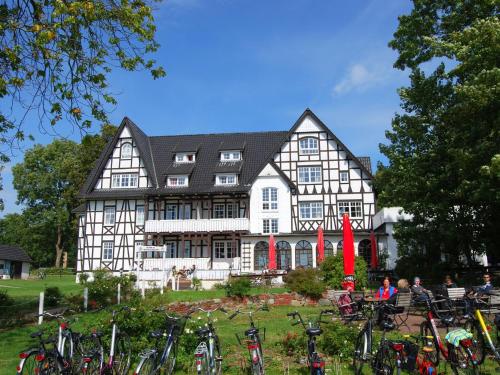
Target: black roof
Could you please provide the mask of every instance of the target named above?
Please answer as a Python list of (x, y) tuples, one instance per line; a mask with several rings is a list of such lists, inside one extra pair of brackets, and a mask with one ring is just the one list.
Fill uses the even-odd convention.
[(0, 245), (0, 259), (2, 260), (19, 261), (32, 263), (32, 260), (19, 246), (15, 245)]
[[(80, 195), (85, 198), (100, 198), (144, 196), (152, 194), (201, 194), (244, 193), (248, 192), (254, 180), (266, 165), (273, 162), (273, 157), (279, 150), (306, 116), (310, 115), (330, 133), (351, 158), (357, 161), (362, 169), (371, 177), (371, 172), (364, 163), (357, 159), (315, 115), (308, 108), (301, 116), (290, 131), (249, 132), (187, 135), (161, 136), (148, 137), (129, 119), (125, 116), (114, 138), (109, 142), (82, 188)], [(154, 188), (129, 189), (117, 190), (105, 189), (93, 190), (115, 146), (124, 127), (128, 128), (137, 146), (152, 184)], [(215, 175), (221, 173), (238, 173), (238, 184), (233, 186), (215, 186)], [(165, 187), (167, 175), (189, 175), (189, 187)], [(220, 162), (220, 154), (221, 150), (239, 150), (242, 154), (242, 161)], [(179, 152), (196, 152), (196, 163), (175, 163), (175, 154)], [(286, 177), (287, 182), (293, 190), (294, 184)], [(279, 173), (285, 178), (285, 174)]]

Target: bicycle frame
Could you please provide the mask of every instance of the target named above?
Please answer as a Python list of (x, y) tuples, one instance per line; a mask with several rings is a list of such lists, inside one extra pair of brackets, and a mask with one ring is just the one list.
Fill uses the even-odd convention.
[(205, 355), (208, 359), (208, 364), (211, 372), (217, 370), (216, 365), (216, 361), (222, 361), (222, 358), (215, 358), (215, 353), (216, 349), (220, 355), (220, 349), (218, 337), (215, 328), (213, 324), (212, 315), (215, 311), (219, 310), (225, 313), (227, 313), (220, 305), (218, 307), (212, 310), (205, 310), (201, 308), (197, 308), (195, 309), (207, 314), (207, 322), (206, 324), (208, 331), (206, 336), (200, 336), (200, 341), (195, 351), (195, 355), (196, 365), (198, 373), (200, 373), (202, 364), (201, 358)]

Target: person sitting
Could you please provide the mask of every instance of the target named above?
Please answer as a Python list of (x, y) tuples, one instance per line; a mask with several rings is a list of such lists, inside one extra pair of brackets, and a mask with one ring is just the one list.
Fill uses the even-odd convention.
[(390, 277), (385, 277), (383, 281), (382, 285), (376, 293), (375, 298), (379, 299), (382, 306), (380, 307), (377, 318), (377, 324), (381, 326), (383, 321), (389, 321), (388, 315), (395, 313), (395, 304), (398, 291), (396, 288), (390, 285)]
[(397, 287), (398, 293), (409, 293), (410, 291), (410, 289), (409, 284), (407, 279), (400, 279), (397, 284)]
[(446, 275), (443, 282), (442, 287), (443, 289), (456, 288), (457, 286), (457, 285), (452, 279), (450, 275)]
[(389, 277), (385, 277), (382, 283), (382, 285), (378, 290), (375, 296), (375, 298), (380, 299), (378, 300), (383, 300), (387, 301), (388, 300), (395, 295), (398, 291), (396, 288), (390, 285), (390, 279)]
[(491, 282), (491, 275), (487, 273), (483, 275), (484, 284), (477, 288), (476, 291), (476, 295), (480, 296), (483, 295), (489, 295), (493, 288), (493, 286)]
[(423, 302), (429, 299), (429, 297), (427, 293), (428, 291), (421, 285), (421, 281), (419, 277), (415, 277), (414, 279), (414, 283), (411, 288), (412, 296), (414, 301), (418, 303), (419, 302)]

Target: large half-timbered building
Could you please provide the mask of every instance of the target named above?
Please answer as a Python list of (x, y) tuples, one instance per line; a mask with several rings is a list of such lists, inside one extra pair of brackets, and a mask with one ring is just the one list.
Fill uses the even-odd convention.
[[(148, 137), (128, 117), (123, 120), (116, 135), (103, 152), (81, 191), (85, 203), (79, 213), (78, 254), (78, 272), (89, 272), (102, 268), (114, 271), (135, 269), (138, 248), (145, 245), (163, 246), (170, 264), (182, 268), (193, 264), (209, 278), (222, 278), (230, 268), (235, 272), (255, 272), (265, 268), (268, 260), (268, 244), (270, 233), (275, 237), (278, 269), (316, 266), (317, 228), (323, 226), (326, 256), (342, 250), (342, 213), (349, 212), (355, 235), (355, 247), (358, 254), (368, 259), (370, 254), (369, 234), (375, 209), (375, 196), (371, 185), (372, 176), (369, 158), (355, 156), (313, 112), (307, 109), (289, 131), (280, 131)], [(140, 257), (153, 259), (159, 255), (152, 251)]]

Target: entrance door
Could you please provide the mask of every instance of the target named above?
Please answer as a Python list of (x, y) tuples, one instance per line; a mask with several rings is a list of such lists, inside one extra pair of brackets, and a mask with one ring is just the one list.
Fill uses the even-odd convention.
[(169, 241), (165, 243), (167, 250), (166, 257), (169, 258), (177, 258), (177, 246), (176, 242), (173, 241)]
[(12, 277), (15, 278), (21, 278), (22, 268), (22, 262), (12, 262)]

